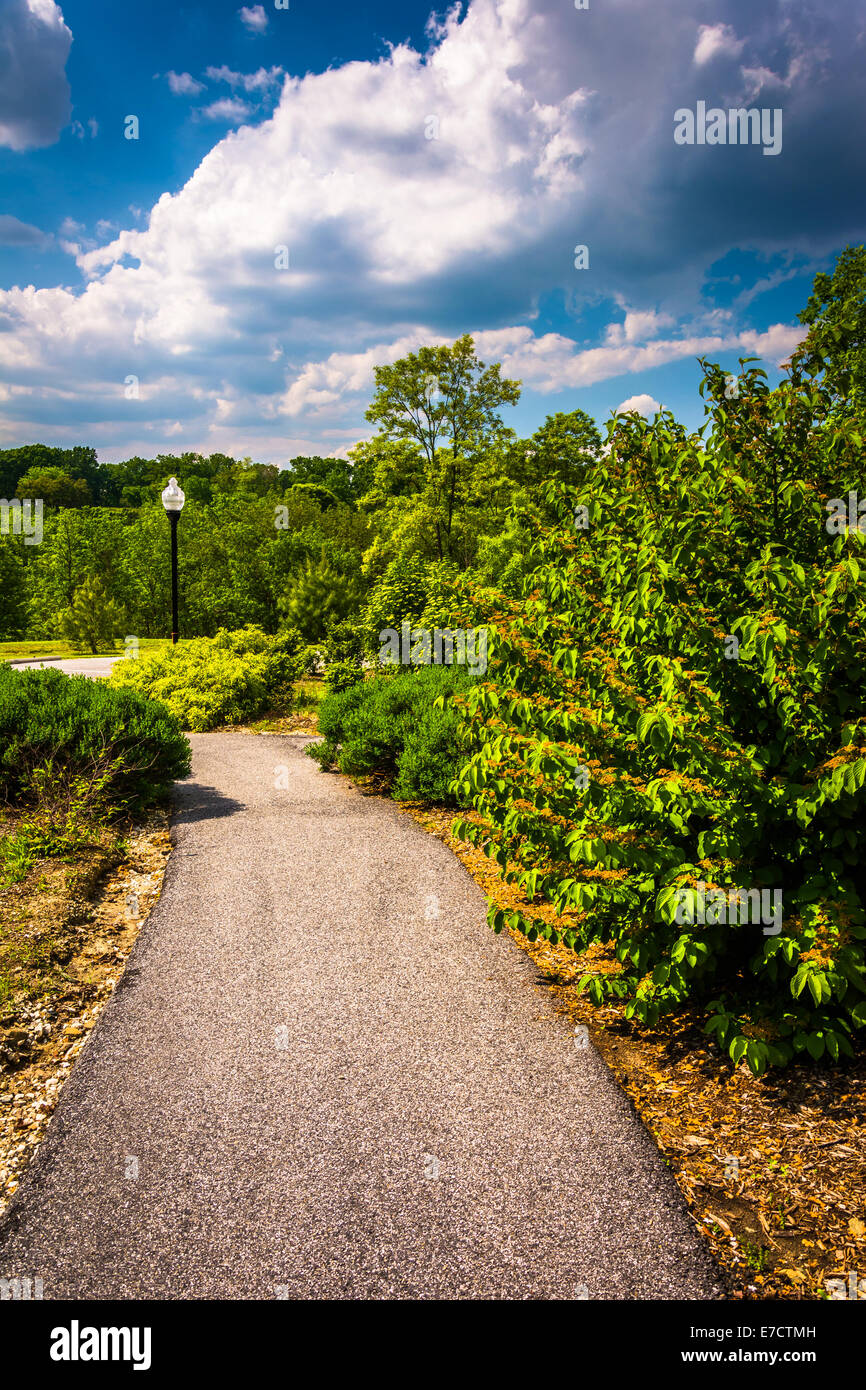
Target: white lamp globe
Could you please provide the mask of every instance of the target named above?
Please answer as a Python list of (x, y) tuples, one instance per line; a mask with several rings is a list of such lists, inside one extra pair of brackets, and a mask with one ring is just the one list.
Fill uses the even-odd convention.
[(167, 486), (161, 495), (164, 508), (168, 512), (180, 512), (185, 502), (185, 495), (178, 485), (176, 478), (172, 477)]

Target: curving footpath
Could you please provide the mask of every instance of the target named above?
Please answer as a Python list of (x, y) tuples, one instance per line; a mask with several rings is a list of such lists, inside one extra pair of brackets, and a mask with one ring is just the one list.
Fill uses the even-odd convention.
[(13, 660), (7, 663), (14, 669), (24, 670), (31, 669), (56, 669), (67, 675), (85, 675), (94, 678), (105, 678), (109, 676), (116, 661), (123, 658), (112, 656), (106, 657), (89, 657), (62, 659), (53, 657)]
[(0, 1277), (42, 1277), (45, 1299), (707, 1299), (724, 1296), (721, 1280), (670, 1176), (629, 1103), (593, 1049), (581, 1050), (540, 989), (530, 959), (486, 926), (483, 896), (454, 855), (390, 803), (364, 796), (344, 778), (323, 775), (303, 752), (304, 738), (216, 734), (193, 736), (193, 776), (177, 786), (172, 853), (161, 898), (143, 929), (124, 976), (75, 1067), (36, 1159), (0, 1226)]

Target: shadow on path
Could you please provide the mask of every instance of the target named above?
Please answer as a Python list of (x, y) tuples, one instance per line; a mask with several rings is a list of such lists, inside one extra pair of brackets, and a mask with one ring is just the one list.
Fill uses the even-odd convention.
[(243, 811), (247, 809), (246, 803), (225, 795), (215, 787), (194, 782), (176, 784), (173, 800), (174, 804), (173, 824), (177, 826), (227, 817)]

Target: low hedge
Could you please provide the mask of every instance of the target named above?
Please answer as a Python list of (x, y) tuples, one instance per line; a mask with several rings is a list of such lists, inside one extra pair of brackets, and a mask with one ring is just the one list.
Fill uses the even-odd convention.
[(19, 670), (0, 664), (0, 798), (13, 805), (35, 798), (47, 780), (99, 784), (107, 802), (117, 805), (145, 805), (160, 796), (176, 778), (187, 776), (190, 770), (190, 750), (176, 717), (165, 707), (130, 689), (116, 689), (83, 676), (71, 677), (53, 669)]
[(163, 703), (188, 730), (200, 732), (224, 725), (240, 723), (267, 713), (285, 713), (290, 709), (298, 662), (295, 637), (269, 637), (261, 628), (249, 626), (233, 631), (222, 629), (212, 638), (196, 638), (134, 659), (116, 662), (109, 682), (112, 686), (136, 689)]
[(380, 778), (395, 799), (424, 801), (439, 804), (458, 804), (451, 788), (461, 762), (462, 748), (455, 714), (446, 700), (442, 709), (434, 706), (437, 698), (467, 687), (473, 679), (462, 667), (431, 666), (400, 674), (375, 674), (343, 690), (330, 692), (319, 706), (319, 729), (324, 742), (309, 745), (306, 751), (326, 770), (336, 769), (349, 775), (372, 775)]

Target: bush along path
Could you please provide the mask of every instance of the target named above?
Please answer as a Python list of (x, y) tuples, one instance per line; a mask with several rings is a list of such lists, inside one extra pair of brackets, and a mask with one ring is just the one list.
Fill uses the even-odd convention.
[(320, 776), (296, 738), (207, 733), (193, 737), (193, 776), (178, 785), (171, 858), (160, 900), (141, 932), (122, 982), (106, 1007), (61, 1097), (45, 1140), (0, 1225), (0, 1277), (41, 1277), (45, 1298), (294, 1298), (710, 1299), (724, 1295), (719, 1276), (655, 1147), (595, 1051), (567, 1029), (537, 990), (531, 962), (486, 926), (484, 898), (453, 855), (391, 804), (365, 796), (343, 778)]

